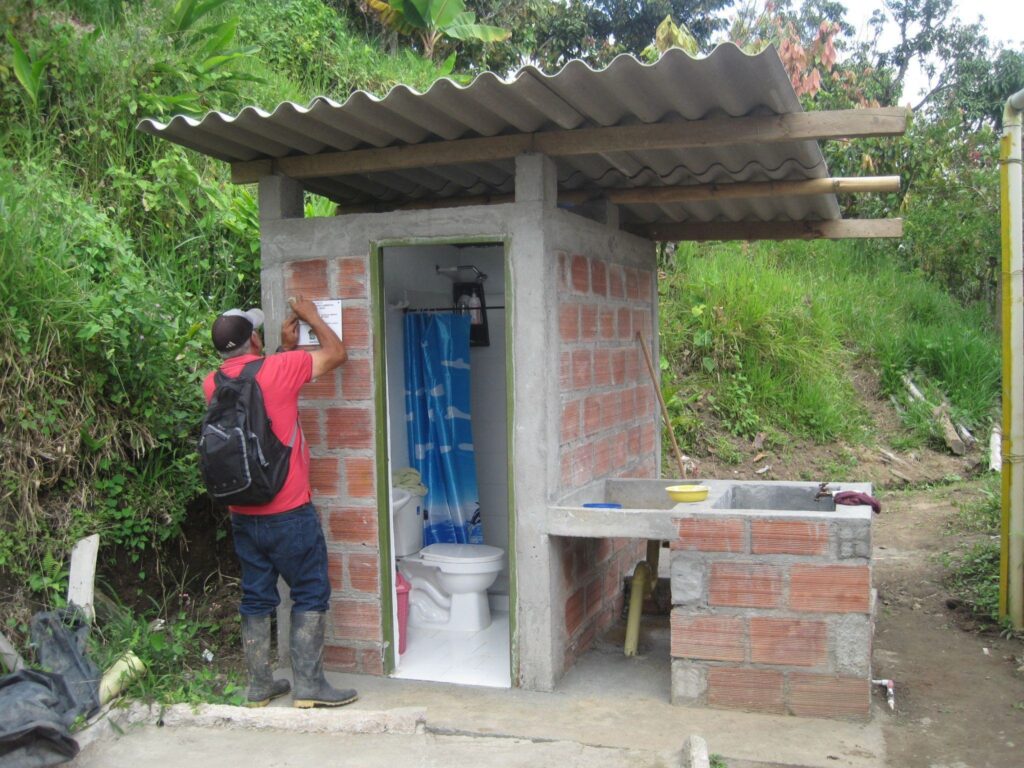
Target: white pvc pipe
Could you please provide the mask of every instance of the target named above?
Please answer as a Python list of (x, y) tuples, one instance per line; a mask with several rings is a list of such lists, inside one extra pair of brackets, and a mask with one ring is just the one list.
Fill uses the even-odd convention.
[(1004, 281), (1010, 282), (1003, 290), (1004, 301), (1008, 298), (1010, 303), (1003, 311), (1004, 354), (1009, 353), (1004, 368), (1003, 398), (1004, 446), (1003, 454), (1004, 506), (1008, 519), (1003, 531), (1004, 540), (1006, 592), (1006, 611), (1015, 629), (1024, 628), (1024, 256), (1022, 252), (1022, 232), (1024, 225), (1022, 214), (1022, 181), (1021, 116), (1024, 109), (1024, 89), (1007, 99), (1003, 122), (1003, 141), (1009, 145), (1001, 154), (1005, 164), (1003, 198), (1005, 209), (1003, 224)]

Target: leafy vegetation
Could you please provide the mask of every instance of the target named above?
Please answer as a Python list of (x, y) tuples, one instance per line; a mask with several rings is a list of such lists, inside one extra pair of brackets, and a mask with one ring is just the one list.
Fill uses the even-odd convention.
[[(401, 81), (425, 88), (441, 70), (413, 54), (390, 58), (370, 40), (353, 34), (344, 18), (318, 0), (223, 0), (128, 3), (110, 0), (39, 3), (7, 2), (0, 26), (0, 108), (5, 116), (0, 134), (0, 397), (0, 522), (0, 612), (22, 627), (35, 602), (58, 602), (72, 542), (89, 532), (102, 534), (101, 567), (111, 574), (126, 600), (164, 592), (167, 557), (177, 555), (190, 514), (205, 524), (191, 526), (213, 542), (218, 519), (202, 496), (194, 464), (193, 432), (201, 417), (200, 379), (214, 366), (206, 334), (214, 314), (227, 306), (250, 305), (258, 299), (258, 215), (252, 191), (228, 184), (224, 167), (136, 131), (138, 118), (313, 98), (325, 88), (385, 90)], [(178, 611), (176, 598), (155, 607), (136, 605), (140, 616)]]
[(750, 437), (766, 427), (795, 432), (820, 441), (858, 441), (868, 437), (868, 420), (851, 383), (851, 370), (866, 365), (880, 372), (886, 395), (903, 396), (902, 374), (914, 373), (918, 381), (926, 381), (951, 402), (955, 416), (971, 427), (986, 426), (998, 391), (1000, 372), (997, 341), (982, 307), (965, 308), (921, 274), (895, 264), (892, 254), (843, 243), (773, 244), (681, 245), (664, 266), (660, 284), (662, 352), (668, 363), (666, 392), (681, 441), (692, 451), (705, 436), (698, 406), (705, 401), (729, 433)]

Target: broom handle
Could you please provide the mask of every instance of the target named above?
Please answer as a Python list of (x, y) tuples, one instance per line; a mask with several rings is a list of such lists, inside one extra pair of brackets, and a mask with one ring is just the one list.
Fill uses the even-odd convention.
[(675, 456), (682, 474), (681, 478), (686, 478), (687, 471), (682, 454), (677, 442), (660, 386), (645, 339), (642, 332), (638, 330), (637, 338), (640, 343), (651, 379), (660, 405), (662, 415), (666, 425), (671, 441)]

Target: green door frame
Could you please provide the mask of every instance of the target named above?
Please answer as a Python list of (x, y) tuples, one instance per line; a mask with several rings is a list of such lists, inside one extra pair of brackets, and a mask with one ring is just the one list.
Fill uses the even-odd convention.
[(514, 404), (514, 376), (512, 320), (514, 316), (512, 277), (510, 265), (510, 239), (506, 236), (478, 236), (454, 238), (419, 238), (370, 241), (369, 289), (373, 335), (373, 359), (376, 463), (381, 620), (381, 631), (384, 642), (383, 673), (390, 676), (396, 669), (394, 609), (394, 583), (391, 540), (388, 411), (385, 326), (386, 308), (383, 277), (383, 257), (385, 247), (401, 247), (502, 243), (504, 248), (506, 375), (508, 506), (508, 530), (510, 665), (511, 680), (514, 688), (518, 679), (518, 651), (516, 614), (517, 594), (515, 487), (513, 440), (515, 411)]

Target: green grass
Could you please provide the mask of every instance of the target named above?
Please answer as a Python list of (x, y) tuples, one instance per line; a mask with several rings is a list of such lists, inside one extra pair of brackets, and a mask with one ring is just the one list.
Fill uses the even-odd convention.
[[(885, 394), (904, 398), (900, 376), (909, 372), (935, 406), (948, 398), (955, 419), (977, 430), (987, 425), (998, 394), (1000, 371), (998, 343), (985, 308), (963, 307), (920, 273), (898, 268), (895, 247), (868, 249), (847, 242), (681, 245), (664, 269), (660, 285), (662, 354), (666, 363), (666, 391), (675, 398), (681, 423), (690, 404), (706, 393), (719, 420), (734, 434), (748, 436), (769, 427), (824, 441), (840, 439), (855, 443), (870, 437), (870, 422), (851, 383), (851, 372), (865, 365), (880, 376)], [(907, 408), (907, 440), (910, 445), (938, 439), (919, 408)], [(695, 431), (692, 424), (679, 432), (692, 445)]]

